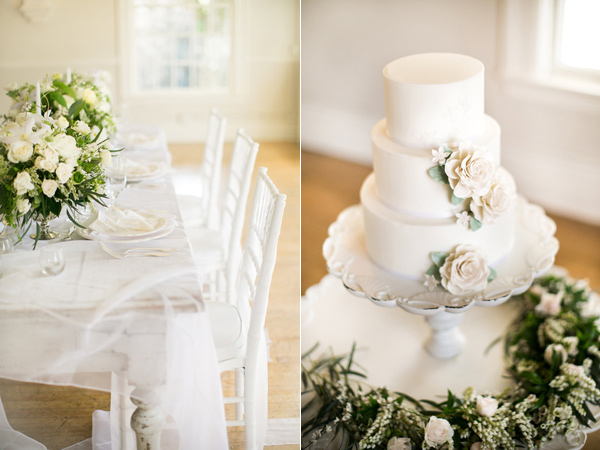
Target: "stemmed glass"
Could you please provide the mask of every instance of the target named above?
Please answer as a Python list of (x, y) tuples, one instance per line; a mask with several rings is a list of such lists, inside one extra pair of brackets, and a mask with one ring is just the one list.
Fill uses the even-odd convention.
[(0, 254), (14, 253), (14, 248), (11, 237), (8, 235), (4, 233), (3, 232), (0, 236)]
[(121, 191), (125, 188), (127, 180), (126, 174), (125, 161), (121, 156), (117, 155), (112, 157), (110, 165), (106, 171), (106, 177), (107, 185), (114, 203), (116, 206), (117, 202), (117, 198)]
[(65, 258), (64, 251), (62, 248), (55, 245), (49, 245), (41, 249), (39, 262), (43, 274), (47, 276), (53, 276), (61, 274), (65, 267)]

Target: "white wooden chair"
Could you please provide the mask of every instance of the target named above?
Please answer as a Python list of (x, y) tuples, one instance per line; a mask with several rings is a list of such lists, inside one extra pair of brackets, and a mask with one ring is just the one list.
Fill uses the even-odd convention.
[[(226, 398), (224, 403), (236, 403), (236, 420), (227, 422), (228, 426), (245, 425), (246, 449), (257, 449), (257, 442), (263, 442), (264, 436), (257, 435), (257, 423), (262, 419), (257, 416), (258, 392), (266, 393), (268, 378), (264, 329), (270, 286), (276, 259), (276, 254), (286, 196), (279, 193), (275, 186), (266, 174), (267, 168), (259, 168), (252, 208), (247, 230), (247, 235), (237, 278), (235, 303), (215, 302), (207, 302), (213, 338), (216, 348), (220, 372), (236, 370), (236, 397)], [(266, 404), (264, 406), (262, 425), (266, 428)]]
[(233, 150), (225, 191), (219, 205), (220, 211), (220, 217), (218, 229), (212, 229), (206, 226), (198, 227), (186, 227), (186, 232), (190, 241), (194, 255), (194, 259), (199, 270), (204, 275), (204, 286), (205, 300), (224, 300), (234, 289), (235, 276), (241, 251), (241, 239), (252, 175), (258, 150), (258, 145), (240, 129), (237, 134)]
[(200, 170), (201, 182), (201, 192), (197, 195), (178, 195), (178, 201), (183, 221), (187, 226), (206, 226), (214, 229), (218, 228), (219, 218), (219, 205), (221, 184), (221, 177), (224, 141), (227, 120), (213, 108), (209, 115), (207, 132), (202, 163)]

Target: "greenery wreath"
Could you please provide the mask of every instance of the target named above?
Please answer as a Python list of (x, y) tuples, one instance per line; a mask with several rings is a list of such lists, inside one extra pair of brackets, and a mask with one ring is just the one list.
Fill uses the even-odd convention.
[(444, 401), (416, 400), (408, 395), (366, 385), (365, 375), (354, 368), (355, 344), (348, 355), (326, 355), (311, 359), (316, 346), (303, 356), (302, 379), (303, 386), (302, 431), (303, 449), (378, 449), (399, 450), (436, 449), (453, 450), (538, 449), (562, 434), (569, 443), (580, 437), (582, 427), (589, 427), (597, 421), (591, 407), (600, 405), (600, 297), (590, 289), (587, 281), (571, 279), (562, 271), (554, 270), (552, 274), (538, 279), (526, 293), (519, 297), (521, 310), (504, 338), (508, 374), (514, 381), (513, 387), (497, 395), (479, 395), (470, 387), (460, 397), (449, 391)]

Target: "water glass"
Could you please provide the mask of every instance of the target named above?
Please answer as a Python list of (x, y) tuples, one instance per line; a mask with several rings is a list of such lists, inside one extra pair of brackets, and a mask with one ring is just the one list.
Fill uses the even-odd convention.
[(42, 248), (40, 252), (40, 266), (43, 274), (49, 276), (53, 276), (61, 274), (65, 267), (65, 257), (63, 248), (53, 245), (49, 245)]
[(106, 171), (105, 179), (106, 178), (108, 188), (112, 195), (113, 200), (116, 202), (117, 198), (121, 191), (125, 188), (127, 180), (126, 174), (125, 161), (121, 156), (113, 156), (109, 167)]
[(14, 248), (13, 244), (12, 239), (9, 235), (3, 234), (1, 235), (0, 236), (0, 254), (14, 253)]

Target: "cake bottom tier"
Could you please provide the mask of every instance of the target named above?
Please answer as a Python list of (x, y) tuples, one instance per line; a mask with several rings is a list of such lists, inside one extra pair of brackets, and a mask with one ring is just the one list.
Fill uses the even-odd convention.
[(398, 275), (413, 278), (422, 278), (432, 263), (429, 255), (433, 252), (451, 252), (458, 244), (468, 244), (476, 246), (482, 250), (490, 266), (494, 266), (508, 254), (514, 241), (515, 225), (514, 207), (492, 224), (485, 224), (475, 232), (457, 223), (456, 218), (427, 218), (412, 216), (398, 212), (384, 205), (377, 197), (374, 173), (365, 180), (361, 189), (361, 201), (364, 215), (367, 252), (375, 264)]

